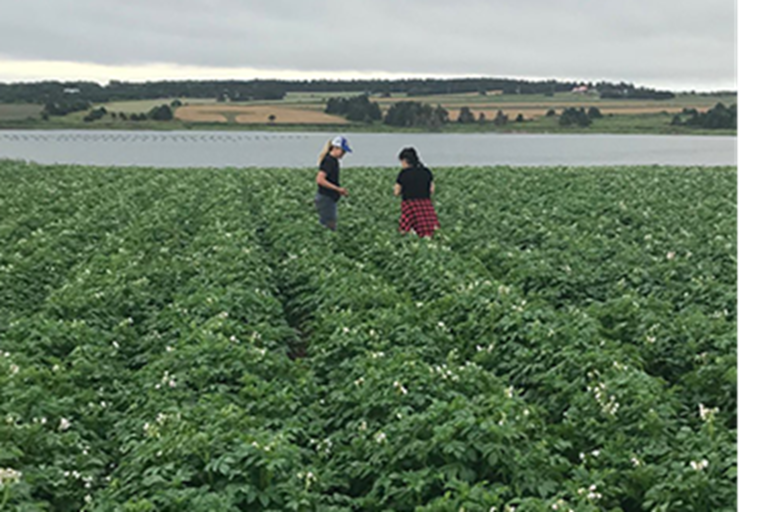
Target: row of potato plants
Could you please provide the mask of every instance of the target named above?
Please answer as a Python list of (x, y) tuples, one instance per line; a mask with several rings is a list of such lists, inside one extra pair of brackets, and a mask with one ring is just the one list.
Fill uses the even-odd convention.
[[(393, 219), (367, 215), (367, 211), (386, 211), (385, 184), (370, 186), (372, 182), (383, 182), (383, 173), (360, 171), (367, 186), (355, 189), (362, 198), (345, 211), (350, 226), (346, 235), (329, 239), (337, 252), (351, 256), (362, 269), (381, 276), (406, 292), (406, 298), (421, 309), (409, 325), (421, 319), (428, 323), (444, 325), (455, 337), (450, 346), (463, 350), (461, 357), (469, 357), (475, 351), (479, 360), (526, 391), (526, 397), (538, 399), (543, 407), (550, 409), (553, 436), (565, 431), (562, 454), (579, 463), (585, 452), (612, 440), (621, 455), (605, 458), (606, 472), (619, 473), (611, 478), (616, 501), (625, 509), (661, 506), (693, 493), (688, 505), (692, 510), (709, 503), (730, 504), (734, 497), (732, 482), (735, 476), (735, 432), (717, 418), (717, 427), (712, 426), (713, 415), (702, 416), (701, 409), (685, 407), (674, 393), (668, 392), (664, 381), (644, 371), (643, 361), (634, 349), (605, 336), (599, 323), (577, 307), (565, 313), (541, 300), (516, 290), (514, 282), (499, 282), (466, 250), (457, 251), (446, 241), (402, 245), (392, 234)], [(296, 211), (301, 211), (303, 185), (298, 181), (289, 181), (296, 196)], [(598, 397), (593, 390), (609, 384), (623, 393)], [(696, 468), (708, 456), (717, 465), (704, 476)], [(614, 410), (622, 405), (623, 432), (617, 432)], [(595, 418), (609, 416), (596, 431)], [(658, 438), (657, 446), (648, 446), (648, 440)], [(576, 436), (582, 446), (569, 445)], [(722, 398), (722, 393), (715, 393), (714, 398)]]
[[(733, 168), (507, 169), (485, 169), (485, 179), (477, 179), (475, 169), (452, 170), (437, 177), (448, 185), (438, 188), (437, 204), (442, 216), (449, 215), (451, 228), (441, 240), (491, 276), (515, 282), (529, 299), (540, 298), (557, 308), (578, 307), (588, 309), (591, 316), (600, 320), (604, 336), (638, 347), (646, 372), (663, 378), (692, 404), (727, 397), (720, 409), (730, 425), (735, 426), (736, 408), (735, 350), (736, 290), (736, 174)], [(378, 191), (365, 195), (366, 212), (373, 201), (381, 211), (390, 207), (380, 193), (387, 186), (384, 172), (365, 176), (379, 181)], [(377, 217), (379, 229), (392, 229), (395, 211), (387, 218)], [(355, 231), (370, 226), (366, 222), (355, 224)], [(359, 248), (367, 244), (352, 240), (351, 245)], [(708, 387), (708, 396), (694, 391)], [(373, 187), (361, 187), (364, 195)], [(350, 213), (355, 221), (355, 206)]]
[[(141, 173), (142, 187), (160, 201), (148, 205), (124, 227), (104, 239), (90, 255), (72, 255), (78, 261), (57, 289), (39, 291), (46, 300), (13, 318), (3, 336), (2, 409), (2, 466), (13, 467), (24, 476), (2, 505), (25, 510), (223, 510), (258, 505), (269, 510), (299, 509), (305, 488), (294, 476), (303, 466), (304, 451), (293, 442), (293, 430), (303, 424), (300, 405), (312, 386), (298, 385), (305, 377), (286, 356), (286, 340), (292, 336), (265, 269), (265, 259), (242, 212), (242, 196), (236, 182), (222, 175), (211, 181), (209, 173)], [(88, 232), (95, 224), (83, 220), (78, 232)]]
[[(529, 399), (538, 391), (542, 406), (551, 406), (552, 422), (558, 413), (589, 419), (578, 437), (587, 440), (610, 439), (617, 427), (608, 423), (602, 433), (594, 430), (595, 411), (566, 411), (580, 394), (589, 398), (596, 386), (596, 375), (612, 375), (619, 388), (634, 380), (624, 399), (607, 397), (600, 406), (609, 411), (620, 406), (639, 450), (652, 437), (646, 432), (632, 432), (650, 416), (665, 428), (662, 447), (649, 448), (657, 478), (646, 478), (644, 484), (619, 484), (616, 492), (626, 496), (628, 487), (637, 487), (635, 497), (622, 503), (623, 509), (672, 503), (676, 496), (690, 496), (692, 486), (697, 488), (688, 507), (727, 506), (735, 503), (735, 397), (735, 315), (717, 310), (735, 297), (735, 172), (731, 169), (518, 170), (492, 169), (480, 180), (475, 169), (445, 171), (448, 199), (441, 199), (438, 173), (437, 211), (448, 225), (474, 225), (476, 230), (451, 229), (435, 242), (391, 254), (392, 241), (380, 233), (393, 232), (395, 216), (367, 218), (357, 212), (357, 202), (349, 201), (350, 235), (339, 239), (340, 250), (361, 254), (364, 261), (375, 261), (377, 270), (392, 269), (387, 278), (402, 285), (427, 305), (432, 301), (453, 301), (484, 286), (486, 293), (456, 305), (454, 320), (440, 312), (447, 326), (456, 322), (464, 328), (455, 333), (511, 381), (527, 388)], [(650, 217), (643, 229), (692, 233), (701, 256), (676, 258), (669, 248), (662, 258), (654, 257), (657, 272), (665, 279), (641, 281), (648, 291), (629, 285), (609, 297), (573, 297), (567, 301), (555, 295), (560, 285), (555, 271), (545, 277), (554, 285), (552, 295), (532, 292), (524, 287), (525, 272), (497, 271), (484, 256), (483, 239), (494, 241), (497, 255), (517, 251), (520, 245), (503, 242), (510, 223), (500, 219), (499, 210), (517, 208), (519, 202), (503, 203), (503, 193), (522, 189), (532, 202), (547, 194), (528, 183), (522, 188), (517, 181), (540, 181), (553, 188), (559, 180), (590, 191), (590, 202), (570, 191), (542, 202), (534, 213), (545, 230), (558, 231), (581, 222), (578, 236), (556, 238), (553, 247), (527, 247), (529, 261), (563, 258), (588, 270), (586, 279), (602, 280), (603, 267), (586, 267), (580, 254), (591, 244), (576, 241), (594, 233), (602, 234), (609, 215), (589, 213), (613, 201), (623, 204), (645, 200), (635, 208), (658, 209), (666, 214)], [(358, 186), (363, 211), (391, 208), (382, 192), (387, 186), (385, 173), (365, 173), (366, 187)], [(637, 243), (618, 232), (610, 251), (603, 251), (601, 260), (614, 269), (632, 268), (633, 262), (616, 254), (636, 250)], [(709, 273), (705, 297), (721, 297), (713, 303), (685, 300), (692, 291), (690, 273)], [(705, 480), (693, 485), (683, 470), (687, 457), (690, 470), (698, 471), (697, 460), (718, 461)], [(571, 219), (547, 216), (547, 209), (573, 210)], [(508, 304), (495, 309), (493, 296), (498, 292), (512, 297)], [(679, 192), (638, 195), (643, 189), (665, 190), (658, 182)], [(628, 442), (620, 440), (629, 460), (640, 461)], [(483, 189), (477, 198), (467, 191), (474, 185)], [(519, 231), (537, 228), (517, 221)], [(669, 211), (677, 209), (682, 214), (669, 221)], [(612, 190), (616, 182), (623, 183), (622, 193)], [(672, 243), (677, 239), (669, 234), (663, 243)], [(622, 279), (605, 270), (607, 279)], [(680, 245), (670, 247), (685, 255)], [(496, 198), (491, 190), (502, 190)], [(459, 215), (451, 219), (452, 208)]]
[[(302, 183), (291, 177), (266, 194), (253, 191), (270, 249), (280, 262), (279, 279), (289, 315), (294, 318), (308, 349), (305, 363), (312, 367), (319, 390), (316, 408), (320, 421), (311, 435), (318, 454), (315, 486), (324, 510), (487, 510), (491, 508), (517, 507), (521, 510), (545, 510), (558, 502), (547, 489), (555, 487), (563, 464), (541, 438), (543, 425), (539, 410), (522, 399), (506, 382), (459, 354), (441, 322), (425, 323), (410, 297), (373, 271), (371, 263), (354, 259), (335, 249), (335, 236), (312, 223)], [(574, 493), (573, 504), (583, 510), (598, 510), (596, 505)]]
[(727, 169), (439, 169), (436, 203), (444, 228), (433, 241), (396, 234), (397, 202), (389, 193), (396, 171), (363, 169), (344, 171), (353, 196), (340, 204), (341, 231), (331, 234), (318, 226), (312, 210), (312, 171), (41, 168), (16, 163), (0, 165), (1, 176), (13, 185), (0, 193), (0, 231), (10, 239), (0, 253), (0, 279), (14, 287), (3, 295), (0, 349), (10, 354), (0, 361), (2, 467), (23, 474), (0, 498), (18, 510), (558, 510), (735, 510), (735, 172)]

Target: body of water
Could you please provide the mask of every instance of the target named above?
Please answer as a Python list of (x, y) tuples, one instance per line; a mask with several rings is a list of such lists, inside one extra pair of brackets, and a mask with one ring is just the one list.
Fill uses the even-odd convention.
[[(705, 136), (569, 134), (417, 134), (352, 134), (348, 136), (355, 152), (344, 159), (344, 166), (396, 166), (398, 152), (405, 146), (415, 146), (428, 166), (497, 165), (528, 166), (564, 165), (575, 166), (626, 165), (736, 165), (736, 136)], [(323, 133), (200, 131), (155, 132), (149, 131), (0, 131), (0, 158), (22, 159), (47, 164), (58, 163), (115, 166), (192, 167), (313, 167), (322, 144), (335, 134)]]

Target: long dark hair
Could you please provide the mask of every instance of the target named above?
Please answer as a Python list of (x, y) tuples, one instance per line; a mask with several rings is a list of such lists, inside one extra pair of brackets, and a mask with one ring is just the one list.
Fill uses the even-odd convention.
[(419, 158), (416, 149), (412, 147), (408, 147), (403, 149), (399, 154), (398, 158), (401, 160), (405, 160), (410, 166), (415, 168), (420, 167), (424, 167), (424, 165)]

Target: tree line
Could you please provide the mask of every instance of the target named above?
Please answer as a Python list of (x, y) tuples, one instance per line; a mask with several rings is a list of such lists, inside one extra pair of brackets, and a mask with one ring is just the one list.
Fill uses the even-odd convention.
[(598, 90), (602, 99), (636, 99), (659, 100), (666, 100), (675, 98), (675, 94), (669, 91), (662, 91), (646, 88), (636, 88), (630, 84), (628, 87), (613, 87), (607, 86)]
[(449, 122), (449, 112), (441, 106), (434, 107), (425, 103), (417, 102), (405, 101), (395, 103), (389, 108), (384, 119), (384, 124), (397, 127), (425, 127), (436, 129)]
[(91, 102), (80, 99), (62, 99), (58, 100), (45, 102), (42, 112), (43, 119), (52, 116), (65, 116), (71, 113), (86, 110), (91, 107)]
[[(327, 101), (325, 113), (342, 116), (351, 121), (372, 123), (381, 120), (386, 125), (396, 127), (419, 127), (437, 129), (450, 122), (449, 113), (442, 105), (433, 106), (419, 101), (402, 101), (392, 104), (384, 116), (377, 102), (372, 102), (367, 95), (345, 98), (331, 98)], [(588, 109), (568, 107), (564, 109), (559, 118), (559, 125), (564, 126), (575, 126), (586, 127), (591, 125), (592, 121), (604, 117), (599, 108), (592, 106)], [(492, 120), (486, 118), (485, 112), (481, 112), (477, 115), (467, 106), (461, 107), (455, 122), (459, 124), (484, 124), (491, 122), (497, 126), (506, 126), (510, 121), (509, 116), (499, 109)], [(521, 112), (515, 119), (516, 124), (528, 121)], [(546, 112), (546, 118), (558, 115), (553, 108)]]
[(171, 97), (180, 98), (209, 98), (221, 101), (232, 101), (277, 100), (283, 99), (287, 91), (283, 85), (273, 81), (164, 81), (139, 83), (114, 81), (104, 85), (93, 82), (62, 82), (54, 81), (23, 83), (0, 83), (0, 103), (69, 103), (77, 101), (93, 103), (105, 103), (115, 101), (158, 99)]
[(382, 113), (378, 103), (370, 101), (368, 95), (361, 95), (350, 98), (330, 98), (327, 102), (325, 112), (329, 114), (342, 116), (351, 121), (369, 123), (382, 120)]
[(185, 98), (213, 98), (222, 101), (280, 100), (289, 92), (314, 93), (360, 91), (372, 95), (388, 96), (395, 93), (416, 96), (443, 94), (473, 93), (486, 94), (491, 91), (501, 91), (507, 94), (537, 94), (552, 95), (558, 92), (567, 92), (580, 85), (604, 95), (631, 98), (665, 99), (675, 95), (669, 92), (645, 88), (636, 88), (632, 83), (586, 82), (547, 80), (536, 81), (516, 79), (484, 78), (460, 79), (343, 80), (311, 80), (299, 81), (277, 80), (190, 80), (139, 82), (111, 81), (104, 85), (95, 82), (79, 81), (53, 81), (18, 83), (0, 83), (0, 103), (44, 103), (63, 100), (72, 96), (93, 103), (127, 100), (156, 99), (172, 97)]
[(737, 104), (733, 104), (728, 107), (719, 102), (712, 108), (704, 112), (700, 112), (696, 109), (692, 108), (686, 108), (674, 116), (671, 122), (672, 126), (688, 126), (698, 128), (721, 129), (737, 129)]
[(62, 117), (74, 112), (91, 109), (83, 118), (84, 122), (88, 123), (100, 120), (106, 117), (111, 117), (112, 120), (131, 121), (144, 121), (148, 120), (161, 121), (171, 121), (174, 117), (174, 108), (181, 106), (180, 100), (175, 100), (170, 105), (166, 104), (155, 106), (147, 112), (135, 113), (116, 112), (107, 110), (103, 105), (98, 108), (91, 108), (91, 104), (87, 102), (74, 102), (66, 104), (52, 102), (45, 105), (41, 114), (42, 119), (47, 121), (52, 117)]
[[(583, 107), (577, 108), (573, 107), (565, 108), (561, 114), (559, 120), (560, 126), (568, 127), (570, 126), (589, 127), (594, 119), (598, 119), (604, 117), (598, 107), (592, 106), (588, 110)], [(553, 115), (555, 115), (552, 109)]]
[[(463, 106), (460, 110), (456, 122), (460, 124), (471, 124), (475, 123), (480, 124), (485, 124), (490, 121), (486, 117), (484, 112), (480, 112), (478, 116), (476, 117), (469, 107)], [(496, 114), (492, 122), (497, 126), (503, 126), (509, 124), (509, 116), (499, 109)], [(518, 114), (514, 122), (520, 123), (525, 122), (524, 114)]]

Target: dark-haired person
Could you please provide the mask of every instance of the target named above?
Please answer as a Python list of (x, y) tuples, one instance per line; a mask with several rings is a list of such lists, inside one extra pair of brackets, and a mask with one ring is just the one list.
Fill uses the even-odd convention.
[(342, 136), (338, 136), (326, 143), (319, 157), (319, 170), (316, 177), (318, 188), (315, 198), (315, 204), (321, 224), (332, 230), (336, 230), (337, 222), (337, 203), (341, 196), (348, 196), (348, 191), (340, 186), (339, 173), (339, 160), (347, 153), (352, 152), (347, 139)]
[(415, 148), (405, 148), (400, 152), (399, 157), (402, 167), (394, 187), (394, 195), (402, 197), (399, 229), (401, 233), (408, 233), (414, 231), (420, 237), (431, 237), (436, 229), (440, 227), (438, 219), (431, 200), (435, 187), (433, 176), (431, 172), (420, 160)]

